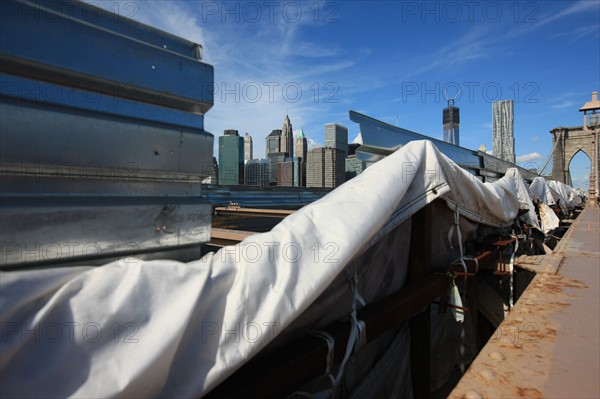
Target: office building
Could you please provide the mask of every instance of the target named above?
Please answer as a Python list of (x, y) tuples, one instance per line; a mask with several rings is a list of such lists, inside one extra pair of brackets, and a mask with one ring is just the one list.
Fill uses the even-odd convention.
[(298, 185), (304, 187), (306, 186), (306, 165), (308, 150), (307, 140), (304, 134), (303, 129), (301, 129), (300, 133), (296, 140), (295, 145), (295, 157), (300, 160), (300, 179)]
[(365, 170), (366, 166), (365, 162), (364, 162), (359, 159), (355, 157), (345, 158), (345, 182), (359, 175)]
[(252, 159), (253, 159), (253, 140), (251, 136), (247, 133), (245, 133), (244, 138), (244, 161), (248, 161)]
[(277, 162), (276, 166), (277, 176), (276, 178), (277, 186), (294, 187), (298, 187), (302, 179), (301, 159), (295, 157), (290, 158), (285, 158), (283, 161)]
[(499, 101), (494, 101), (492, 105), (493, 111), (493, 130), (492, 155), (496, 157), (515, 164), (515, 158), (514, 149), (515, 145), (514, 136), (514, 104), (513, 100), (501, 100)]
[(244, 166), (244, 185), (249, 186), (269, 186), (269, 178), (270, 164), (269, 160), (265, 159), (252, 159), (247, 161)]
[(213, 157), (211, 162), (203, 165), (203, 176), (205, 176), (201, 183), (205, 184), (218, 184), (218, 180), (219, 170), (218, 163), (216, 157)]
[(274, 129), (266, 138), (266, 150), (265, 157), (270, 160), (270, 154), (275, 153), (280, 153), (280, 145), (282, 130)]
[(244, 139), (240, 137), (237, 130), (230, 129), (224, 131), (224, 135), (219, 137), (219, 184), (224, 185), (239, 185), (243, 184), (244, 168), (243, 170), (244, 158)]
[(301, 129), (299, 134), (296, 140), (295, 151), (295, 157), (300, 158), (304, 160), (306, 160), (307, 154), (308, 153), (307, 146), (307, 140), (303, 131), (303, 129)]
[(345, 160), (345, 182), (357, 176), (364, 171), (366, 167), (366, 163), (356, 157), (356, 151), (361, 145), (356, 143), (352, 143), (348, 145), (348, 154)]
[(343, 151), (345, 155), (348, 151), (348, 130), (346, 127), (333, 123), (325, 125), (325, 148), (334, 148)]
[(286, 114), (284, 121), (283, 127), (281, 131), (280, 152), (285, 153), (287, 157), (294, 157), (293, 144), (293, 134), (292, 125), (288, 115)]
[(271, 152), (268, 157), (269, 165), (269, 186), (275, 186), (280, 185), (278, 179), (281, 175), (278, 169), (278, 164), (284, 162), (287, 157), (286, 157), (285, 153), (279, 152)]
[(306, 187), (329, 187), (334, 188), (344, 183), (345, 179), (345, 151), (335, 148), (318, 148), (308, 151), (306, 167)]

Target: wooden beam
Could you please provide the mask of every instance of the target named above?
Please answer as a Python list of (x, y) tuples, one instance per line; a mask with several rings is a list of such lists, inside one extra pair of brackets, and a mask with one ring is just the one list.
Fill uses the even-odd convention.
[[(242, 398), (249, 397), (274, 398), (285, 397), (309, 381), (323, 375), (326, 367), (327, 345), (322, 339), (307, 335), (274, 351), (256, 357), (244, 365), (231, 377), (208, 394), (207, 398)], [(423, 311), (423, 308), (448, 290), (449, 284), (445, 276), (438, 274), (431, 274), (391, 295), (358, 311), (358, 318), (365, 322), (367, 335), (366, 340), (368, 344), (392, 328), (397, 327), (405, 320)], [(322, 329), (333, 337), (335, 342), (334, 361), (340, 362), (344, 354), (351, 324), (347, 322), (336, 322)]]
[(257, 233), (247, 231), (213, 228), (211, 230), (211, 241), (207, 244), (220, 247), (231, 245), (235, 245), (244, 239)]
[(294, 210), (270, 209), (247, 208), (235, 207), (215, 207), (214, 210), (217, 214), (222, 215), (248, 215), (255, 216), (284, 218), (289, 215), (295, 212)]
[[(410, 319), (411, 345), (411, 372), (414, 398), (429, 398), (429, 392), (431, 384), (430, 357), (431, 335), (430, 309), (428, 301), (421, 311)], [(432, 209), (431, 205), (427, 205), (412, 216), (411, 231), (410, 262), (410, 269), (409, 273), (411, 284), (419, 282), (431, 271), (431, 235)], [(446, 292), (438, 292), (439, 296)]]

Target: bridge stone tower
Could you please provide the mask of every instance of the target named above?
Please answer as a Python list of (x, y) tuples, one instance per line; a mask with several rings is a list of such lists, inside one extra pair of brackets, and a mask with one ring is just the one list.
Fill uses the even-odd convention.
[(600, 148), (598, 140), (598, 135), (600, 131), (599, 119), (600, 113), (600, 102), (597, 97), (597, 92), (593, 92), (591, 101), (587, 102), (580, 110), (584, 115), (583, 126), (567, 127), (561, 127), (555, 128), (550, 131), (553, 137), (553, 151), (552, 158), (553, 162), (552, 173), (552, 179), (569, 184), (570, 180), (570, 176), (569, 165), (573, 157), (580, 151), (586, 154), (591, 159), (590, 178), (590, 198), (595, 198), (599, 195), (597, 174), (600, 166), (599, 161), (599, 156)]

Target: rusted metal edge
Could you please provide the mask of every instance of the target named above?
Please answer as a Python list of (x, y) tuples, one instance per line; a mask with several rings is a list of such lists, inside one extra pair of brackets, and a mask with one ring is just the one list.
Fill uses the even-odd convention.
[[(599, 387), (597, 380), (598, 364), (591, 363), (598, 358), (597, 337), (598, 324), (597, 307), (598, 277), (597, 260), (600, 256), (598, 252), (598, 210), (593, 208), (584, 210), (585, 221), (579, 218), (574, 222), (552, 254), (519, 258), (515, 265), (537, 273), (513, 309), (506, 317), (474, 361), (470, 368), (449, 396), (453, 398), (480, 397), (570, 397), (598, 397)], [(594, 226), (585, 227), (586, 220), (594, 220)]]

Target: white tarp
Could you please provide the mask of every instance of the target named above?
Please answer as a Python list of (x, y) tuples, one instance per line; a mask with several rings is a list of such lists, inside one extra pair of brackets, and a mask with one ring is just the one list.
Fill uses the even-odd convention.
[(548, 183), (550, 188), (556, 191), (560, 195), (561, 201), (561, 208), (565, 209), (570, 210), (577, 206), (581, 205), (581, 200), (575, 190), (569, 186), (561, 182), (557, 181), (551, 181)]
[(556, 191), (550, 189), (549, 185), (543, 177), (535, 177), (530, 186), (530, 190), (534, 197), (534, 198), (547, 205), (551, 206), (557, 204), (558, 197), (555, 198)]
[(0, 397), (40, 397), (198, 397), (212, 389), (268, 344), (287, 326), (300, 316), (357, 257), (425, 205), (441, 196), (452, 209), (474, 222), (495, 226), (510, 226), (519, 209), (518, 187), (514, 176), (507, 176), (493, 183), (483, 183), (443, 155), (427, 140), (408, 144), (321, 199), (286, 218), (270, 232), (254, 235), (235, 246), (228, 247), (194, 262), (184, 263), (168, 260), (145, 261), (128, 259), (97, 267), (74, 267), (29, 271), (4, 272), (0, 274), (0, 314), (2, 326), (2, 343), (0, 357)]
[(546, 234), (560, 226), (560, 221), (553, 210), (549, 206), (542, 202), (540, 202), (539, 205), (539, 209), (542, 231)]
[(525, 211), (518, 217), (525, 223), (540, 230), (541, 230), (532, 200), (532, 193), (516, 168), (509, 168), (504, 175), (512, 177), (515, 181), (515, 184), (517, 188), (517, 192), (520, 210)]
[(575, 207), (581, 205), (581, 199), (575, 189), (561, 182), (553, 180), (547, 181), (542, 177), (535, 177), (530, 186), (530, 190), (532, 194), (533, 199), (538, 199), (545, 204), (550, 206), (557, 205), (564, 211), (573, 209)]
[(532, 199), (538, 201), (541, 229), (545, 234), (554, 229), (560, 225), (560, 221), (551, 207), (553, 205), (558, 205), (560, 196), (554, 189), (553, 190), (543, 177), (535, 177), (530, 186), (530, 190), (532, 197)]

